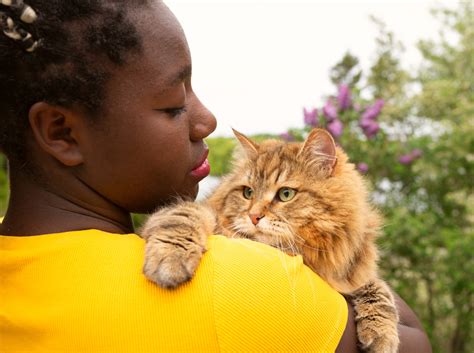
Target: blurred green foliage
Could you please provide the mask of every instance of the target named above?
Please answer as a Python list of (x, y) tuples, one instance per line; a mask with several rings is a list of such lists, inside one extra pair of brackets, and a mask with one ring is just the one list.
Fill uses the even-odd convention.
[[(222, 137), (217, 137), (213, 138), (209, 138), (205, 141), (209, 148), (209, 154), (208, 159), (211, 166), (211, 175), (216, 176), (221, 176), (229, 172), (232, 165), (231, 164), (234, 149), (237, 145), (236, 139), (232, 138)], [(260, 134), (252, 136), (252, 140), (259, 142), (269, 138), (275, 138), (275, 136), (268, 134)]]
[[(385, 214), (384, 236), (380, 239), (381, 257), (380, 263), (384, 277), (419, 315), (430, 337), (435, 352), (465, 353), (474, 351), (473, 322), (474, 294), (474, 201), (473, 190), (474, 168), (474, 18), (472, 6), (467, 1), (454, 10), (439, 9), (432, 12), (442, 22), (442, 31), (436, 40), (419, 42), (419, 48), (423, 58), (421, 67), (410, 73), (401, 66), (404, 48), (380, 20), (372, 19), (379, 29), (375, 59), (367, 73), (362, 71), (357, 58), (348, 53), (331, 69), (330, 76), (335, 86), (335, 94), (326, 98), (335, 104), (341, 83), (350, 86), (353, 105), (350, 109), (339, 109), (338, 116), (344, 127), (338, 141), (347, 152), (354, 163), (365, 163), (368, 168), (367, 179), (371, 181), (373, 200)], [(230, 139), (219, 138), (208, 140), (213, 157), (212, 164), (217, 175), (227, 172), (234, 142)], [(381, 129), (373, 136), (367, 137), (360, 125), (361, 118), (366, 110), (377, 99), (383, 99), (385, 105), (377, 119)], [(303, 139), (311, 127), (289, 129), (289, 134), (297, 140)], [(318, 125), (329, 127), (330, 120), (319, 110)], [(418, 157), (405, 159), (414, 151), (419, 151)]]
[(208, 138), (206, 142), (209, 148), (208, 160), (210, 164), (211, 168), (211, 175), (216, 176), (220, 176), (228, 173), (231, 167), (231, 163), (233, 151), (236, 145), (235, 139), (222, 137), (217, 137), (215, 138)]

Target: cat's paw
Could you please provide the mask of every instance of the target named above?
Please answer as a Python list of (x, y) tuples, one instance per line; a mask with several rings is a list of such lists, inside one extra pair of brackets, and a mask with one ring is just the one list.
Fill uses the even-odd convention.
[(397, 353), (399, 344), (398, 327), (398, 323), (399, 319), (396, 305), (390, 289), (384, 281), (376, 279), (369, 282), (365, 285), (357, 290), (352, 295), (352, 302), (354, 306), (357, 332), (358, 339), (364, 352), (371, 353)]
[(207, 238), (209, 234), (213, 234), (216, 224), (216, 217), (213, 210), (207, 206), (202, 204), (183, 201), (176, 204), (165, 207), (150, 216), (140, 233), (147, 242), (145, 248), (145, 261), (143, 271), (147, 278), (164, 288), (175, 288), (185, 282), (189, 281), (193, 276), (206, 249)]
[(206, 250), (202, 247), (195, 243), (190, 242), (178, 245), (151, 239), (147, 243), (145, 249), (145, 261), (143, 271), (146, 277), (163, 288), (175, 288), (188, 281), (192, 278), (200, 262), (202, 255)]
[(397, 353), (399, 345), (399, 338), (397, 332), (385, 332), (375, 331), (373, 327), (357, 328), (357, 329), (357, 334), (362, 350), (367, 353)]

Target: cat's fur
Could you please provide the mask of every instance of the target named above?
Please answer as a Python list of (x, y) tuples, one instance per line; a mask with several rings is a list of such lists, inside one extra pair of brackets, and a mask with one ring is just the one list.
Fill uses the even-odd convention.
[[(363, 349), (369, 352), (386, 353), (397, 352), (399, 341), (397, 331), (398, 315), (390, 289), (377, 275), (377, 252), (375, 240), (380, 231), (381, 219), (378, 213), (368, 202), (367, 188), (364, 181), (341, 149), (336, 147), (330, 134), (323, 129), (314, 129), (304, 143), (288, 143), (272, 140), (257, 144), (236, 132), (243, 150), (236, 156), (233, 171), (222, 182), (205, 203), (182, 202), (159, 211), (150, 217), (142, 231), (142, 236), (147, 240), (144, 273), (150, 279), (164, 287), (174, 287), (191, 278), (205, 249), (207, 235), (217, 233), (229, 236), (245, 237), (277, 247), (289, 253), (302, 255), (304, 262), (338, 291), (348, 296), (352, 301), (355, 309), (358, 337)], [(278, 191), (285, 186), (297, 190), (292, 200), (284, 202), (278, 199)], [(244, 187), (252, 187), (253, 195), (248, 200), (244, 195)]]

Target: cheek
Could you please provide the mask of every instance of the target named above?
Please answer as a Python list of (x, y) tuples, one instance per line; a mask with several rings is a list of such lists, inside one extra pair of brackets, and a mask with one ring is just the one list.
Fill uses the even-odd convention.
[(238, 220), (245, 220), (245, 218), (248, 218), (248, 213), (250, 205), (250, 202), (242, 197), (239, 192), (232, 192), (232, 194), (227, 197), (224, 206), (224, 213), (223, 211), (224, 216), (232, 222)]
[(197, 181), (190, 178), (189, 174), (191, 162), (189, 143), (182, 137), (175, 139), (174, 135), (158, 134), (149, 130), (142, 133), (131, 131), (127, 139), (99, 146), (91, 156), (88, 168), (93, 178), (89, 179), (89, 184), (106, 198), (128, 211), (137, 212), (146, 212), (151, 211), (159, 205), (167, 201), (174, 195), (179, 195), (191, 197), (195, 197), (197, 190)]
[(288, 223), (291, 219), (294, 212), (293, 212), (291, 207), (286, 207), (288, 206), (281, 202), (278, 202), (271, 206), (267, 213), (267, 218), (275, 222)]

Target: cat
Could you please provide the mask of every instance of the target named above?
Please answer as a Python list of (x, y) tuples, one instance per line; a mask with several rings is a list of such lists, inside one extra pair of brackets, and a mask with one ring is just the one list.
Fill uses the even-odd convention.
[(166, 288), (172, 288), (192, 278), (206, 247), (206, 239), (209, 234), (220, 234), (247, 238), (271, 245), (293, 255), (300, 254), (307, 265), (334, 288), (353, 302), (358, 339), (363, 350), (367, 352), (394, 353), (398, 351), (399, 340), (397, 330), (398, 314), (390, 287), (377, 274), (377, 251), (375, 240), (380, 233), (381, 219), (378, 212), (369, 204), (367, 189), (364, 179), (355, 169), (342, 149), (336, 146), (332, 136), (324, 129), (313, 129), (304, 142), (288, 142), (269, 140), (257, 144), (239, 132), (233, 131), (242, 146), (234, 159), (234, 167), (208, 199), (201, 203), (183, 201), (160, 210), (149, 218), (140, 233), (146, 240), (144, 273), (151, 280)]

